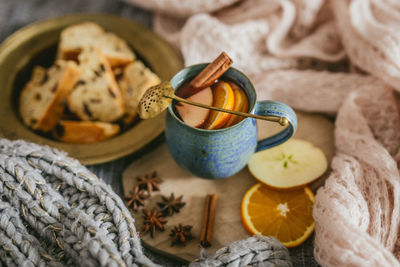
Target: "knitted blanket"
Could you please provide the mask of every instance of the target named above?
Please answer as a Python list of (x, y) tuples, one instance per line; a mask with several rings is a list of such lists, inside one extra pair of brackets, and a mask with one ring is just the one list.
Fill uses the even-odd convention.
[(153, 27), (181, 51), (186, 65), (213, 60), (223, 49), (233, 58), (235, 67), (244, 71), (254, 83), (260, 99), (271, 99), (283, 101), (299, 110), (336, 114), (336, 128), (335, 132), (336, 154), (331, 167), (332, 171), (324, 186), (317, 191), (314, 213), (316, 222), (314, 255), (322, 266), (399, 266), (400, 181), (398, 165), (400, 158), (400, 120), (397, 93), (400, 89), (400, 2), (394, 0), (205, 0), (125, 0), (156, 11)]
[(100, 180), (77, 161), (54, 149), (20, 141), (12, 142), (5, 139), (0, 140), (0, 262), (8, 266), (123, 266), (155, 265), (143, 255), (142, 250), (132, 217), (119, 196), (114, 193), (111, 188)]

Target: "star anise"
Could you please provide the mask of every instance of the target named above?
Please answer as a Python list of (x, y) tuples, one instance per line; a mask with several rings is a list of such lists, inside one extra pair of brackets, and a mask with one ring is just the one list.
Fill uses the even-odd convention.
[(176, 244), (180, 244), (185, 246), (187, 241), (191, 240), (193, 237), (191, 233), (192, 226), (188, 225), (182, 226), (180, 223), (179, 225), (174, 227), (175, 228), (171, 230), (170, 237), (172, 237), (172, 238), (171, 246), (174, 246)]
[(145, 234), (149, 232), (151, 237), (153, 238), (157, 228), (161, 231), (165, 230), (164, 224), (168, 223), (167, 222), (167, 221), (163, 215), (159, 212), (154, 207), (152, 211), (145, 209), (143, 209), (143, 218), (144, 218), (143, 222), (144, 226), (141, 233)]
[(138, 210), (139, 206), (144, 206), (144, 202), (149, 196), (149, 194), (144, 190), (140, 189), (138, 185), (136, 185), (129, 195), (125, 197), (126, 202), (126, 206), (129, 208), (131, 207), (133, 211), (137, 212), (136, 211)]
[(158, 177), (157, 178), (157, 174), (155, 171), (151, 174), (145, 174), (147, 175), (137, 177), (138, 184), (141, 189), (144, 189), (148, 191), (150, 195), (153, 191), (160, 191), (159, 184), (162, 183), (162, 179)]
[(187, 203), (183, 202), (182, 201), (183, 195), (179, 196), (180, 197), (175, 198), (174, 193), (171, 193), (170, 197), (168, 198), (164, 196), (162, 196), (162, 198), (163, 202), (158, 202), (157, 204), (160, 208), (161, 212), (166, 216), (171, 216), (176, 212), (178, 213), (182, 207)]

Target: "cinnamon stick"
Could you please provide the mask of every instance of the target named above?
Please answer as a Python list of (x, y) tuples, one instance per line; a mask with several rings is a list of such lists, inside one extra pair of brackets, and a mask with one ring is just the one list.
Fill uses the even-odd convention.
[(187, 98), (210, 86), (233, 64), (232, 59), (223, 51), (216, 59), (205, 67), (197, 76), (181, 89), (177, 92), (177, 96), (184, 98)]
[(212, 244), (213, 230), (215, 214), (217, 198), (217, 194), (213, 194), (211, 195), (207, 195), (206, 198), (204, 211), (202, 225), (200, 238), (200, 242), (201, 246), (206, 247), (210, 247)]

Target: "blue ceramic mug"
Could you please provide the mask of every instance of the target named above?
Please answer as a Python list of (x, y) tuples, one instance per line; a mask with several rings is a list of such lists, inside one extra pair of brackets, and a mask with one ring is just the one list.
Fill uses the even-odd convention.
[[(166, 128), (165, 132), (167, 145), (172, 156), (179, 166), (198, 177), (216, 179), (228, 177), (235, 174), (245, 167), (252, 154), (256, 151), (262, 150), (276, 146), (286, 141), (294, 135), (297, 127), (297, 118), (295, 113), (288, 105), (275, 101), (261, 101), (257, 102), (255, 89), (247, 77), (239, 71), (232, 67), (223, 74), (221, 79), (231, 81), (237, 84), (247, 94), (249, 105), (249, 113), (260, 115), (279, 116), (287, 118), (290, 124), (280, 132), (275, 135), (257, 142), (257, 129), (255, 119), (251, 118), (246, 118), (231, 127), (214, 130), (209, 130), (191, 127), (185, 124), (175, 113), (173, 105), (169, 105), (166, 120)], [(198, 64), (183, 69), (176, 74), (170, 81), (173, 87), (177, 89), (195, 77), (208, 64)]]

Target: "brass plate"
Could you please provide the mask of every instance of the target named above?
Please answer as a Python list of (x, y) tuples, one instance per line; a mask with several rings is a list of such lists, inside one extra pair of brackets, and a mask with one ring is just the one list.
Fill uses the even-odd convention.
[(33, 66), (37, 64), (48, 66), (53, 62), (56, 50), (56, 46), (61, 30), (68, 26), (85, 21), (91, 21), (99, 24), (107, 31), (113, 32), (127, 41), (137, 55), (141, 59), (163, 80), (168, 80), (183, 67), (181, 58), (169, 44), (150, 30), (130, 20), (115, 16), (102, 14), (76, 14), (55, 18), (35, 23), (21, 29), (16, 32), (4, 41), (0, 48), (0, 137), (11, 139), (22, 139), (40, 144), (45, 144), (66, 151), (69, 155), (78, 159), (84, 164), (98, 164), (124, 156), (139, 150), (163, 133), (165, 126), (165, 113), (153, 119), (140, 121), (132, 128), (113, 138), (93, 144), (69, 144), (56, 141), (37, 134), (24, 125), (17, 111), (18, 93), (29, 78)]

